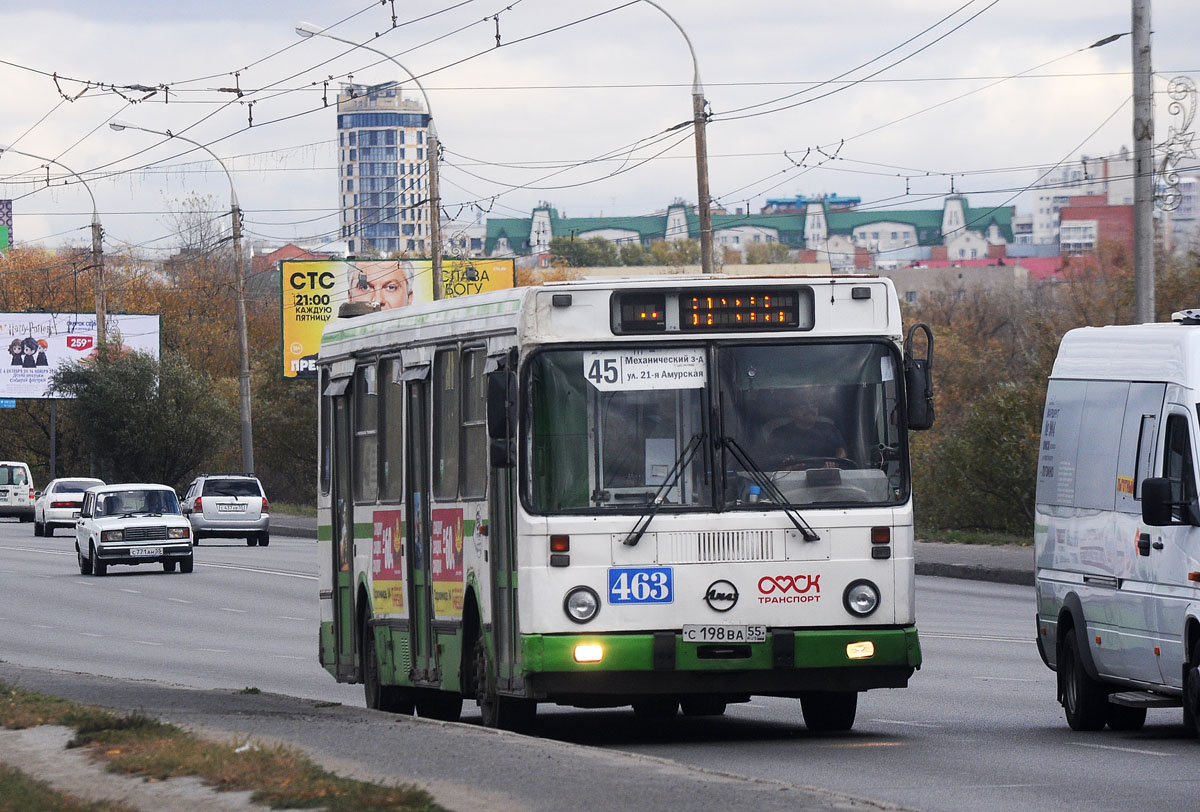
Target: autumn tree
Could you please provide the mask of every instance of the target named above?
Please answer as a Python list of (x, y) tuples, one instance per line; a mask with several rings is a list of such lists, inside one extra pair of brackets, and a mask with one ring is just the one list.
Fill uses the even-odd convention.
[(65, 397), (63, 411), (86, 452), (96, 460), (98, 475), (108, 481), (150, 481), (181, 487), (215, 450), (228, 445), (238, 425), (235, 411), (215, 392), (209, 375), (191, 368), (180, 352), (166, 351), (160, 361), (145, 352), (115, 353), (88, 361), (66, 363), (51, 378), (51, 387)]

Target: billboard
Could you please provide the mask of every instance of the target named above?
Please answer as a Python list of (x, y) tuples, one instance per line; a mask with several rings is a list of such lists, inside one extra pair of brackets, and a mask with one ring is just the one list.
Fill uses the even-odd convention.
[[(432, 301), (432, 261), (427, 259), (338, 260), (285, 260), (280, 263), (282, 294), (281, 324), (283, 376), (287, 378), (307, 378), (316, 376), (316, 359), (324, 326), (336, 316), (339, 305), (348, 301), (372, 302), (383, 310)], [(514, 260), (444, 259), (442, 271), (444, 299), (454, 298), (480, 292), (512, 288), (514, 284)]]
[(12, 246), (13, 209), (11, 200), (0, 200), (0, 254), (8, 251)]
[[(10, 356), (7, 364), (0, 360), (0, 398), (25, 398), (46, 399), (52, 397), (46, 390), (50, 379), (62, 364), (87, 359), (95, 355), (97, 334), (95, 313), (0, 313), (0, 342), (6, 342)], [(159, 354), (160, 317), (156, 315), (109, 315), (106, 320), (108, 341), (112, 345), (119, 337), (121, 349), (145, 352), (157, 358)]]

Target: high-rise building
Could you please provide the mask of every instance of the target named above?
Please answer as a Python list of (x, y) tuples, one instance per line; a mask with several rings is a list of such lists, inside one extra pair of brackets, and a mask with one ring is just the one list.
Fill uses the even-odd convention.
[(427, 255), (431, 252), (427, 143), (428, 113), (418, 101), (402, 96), (399, 83), (391, 82), (377, 85), (343, 84), (337, 102), (341, 238), (346, 242), (348, 253), (363, 257), (390, 257), (404, 254)]

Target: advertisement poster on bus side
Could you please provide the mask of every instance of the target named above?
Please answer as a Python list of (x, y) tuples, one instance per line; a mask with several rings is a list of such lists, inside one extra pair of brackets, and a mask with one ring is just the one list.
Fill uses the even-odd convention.
[[(8, 362), (0, 361), (0, 398), (22, 398), (43, 399), (63, 396), (48, 391), (49, 381), (62, 364), (91, 359), (97, 352), (96, 318), (94, 313), (0, 313), (0, 343), (6, 343), (10, 354)], [(160, 316), (154, 315), (109, 314), (106, 321), (108, 343), (116, 352), (137, 351), (159, 357)]]
[[(283, 376), (287, 378), (310, 378), (316, 375), (316, 359), (323, 329), (336, 315), (341, 303), (364, 302), (376, 305), (381, 309), (391, 309), (433, 301), (432, 261), (427, 259), (390, 259), (386, 260), (285, 260), (280, 263), (282, 294), (281, 324)], [(512, 288), (515, 280), (513, 260), (443, 259), (443, 298), (455, 298), (480, 292)]]
[(404, 510), (380, 510), (373, 513), (372, 566), (372, 600), (373, 612), (376, 616), (388, 614), (403, 614), (405, 610), (404, 579), (404, 561), (401, 553), (404, 541)]
[(434, 616), (438, 618), (457, 618), (461, 616), (465, 598), (463, 558), (463, 510), (459, 508), (432, 510), (431, 555), (431, 579), (433, 590)]

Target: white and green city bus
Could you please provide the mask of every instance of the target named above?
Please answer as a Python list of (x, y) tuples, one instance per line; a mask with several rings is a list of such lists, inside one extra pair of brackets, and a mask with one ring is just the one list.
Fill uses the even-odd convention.
[[(369, 707), (457, 720), (464, 698), (477, 700), (485, 724), (510, 728), (529, 723), (540, 701), (591, 708), (630, 705), (643, 716), (716, 714), (755, 695), (799, 698), (808, 728), (841, 731), (853, 725), (859, 691), (904, 686), (921, 661), (914, 609), (913, 517), (907, 432), (932, 424), (931, 334), (920, 324), (903, 337), (897, 296), (889, 279), (866, 276), (797, 277), (668, 277), (553, 283), (377, 312), (350, 305), (325, 330), (320, 351), (320, 662), (340, 681), (363, 684)], [(814, 426), (830, 443), (814, 452), (786, 447)], [(806, 428), (775, 431), (797, 401), (807, 405)], [(911, 347), (916, 329), (924, 331), (926, 352), (917, 359)]]

